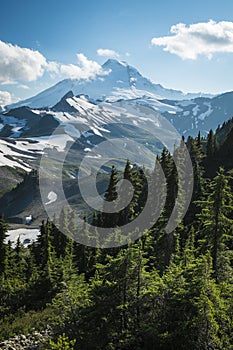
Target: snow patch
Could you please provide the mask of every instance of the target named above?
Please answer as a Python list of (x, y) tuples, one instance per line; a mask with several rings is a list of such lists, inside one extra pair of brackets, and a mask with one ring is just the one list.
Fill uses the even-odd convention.
[(198, 119), (203, 120), (209, 116), (213, 111), (212, 107), (210, 102), (205, 102), (204, 104), (208, 107), (207, 111), (203, 113), (200, 114), (198, 118)]
[(198, 105), (197, 105), (192, 109), (193, 112), (193, 116), (197, 116), (198, 113), (200, 109)]
[(45, 148), (54, 148), (54, 147), (59, 151), (61, 152), (65, 150), (67, 142), (70, 141), (75, 141), (69, 135), (65, 134), (59, 134), (55, 135), (48, 136), (34, 137), (30, 139), (35, 140), (37, 141)]
[(24, 243), (25, 239), (30, 240), (30, 244), (35, 241), (36, 241), (39, 234), (40, 234), (40, 230), (38, 229), (32, 229), (20, 228), (22, 229), (8, 230), (7, 233), (8, 237), (6, 238), (5, 243), (6, 243), (11, 240), (13, 249), (16, 245), (18, 238), (20, 238), (20, 242), (25, 246), (28, 246), (28, 243)]

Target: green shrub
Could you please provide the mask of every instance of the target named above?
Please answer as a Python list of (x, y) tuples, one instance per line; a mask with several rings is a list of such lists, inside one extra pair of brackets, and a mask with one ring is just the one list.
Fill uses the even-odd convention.
[(52, 350), (74, 350), (74, 346), (76, 342), (76, 340), (69, 340), (69, 338), (63, 332), (63, 334), (59, 336), (56, 342), (50, 341), (50, 346)]

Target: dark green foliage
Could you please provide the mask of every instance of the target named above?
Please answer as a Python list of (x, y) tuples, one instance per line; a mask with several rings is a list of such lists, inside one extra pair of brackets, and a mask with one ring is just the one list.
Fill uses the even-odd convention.
[(217, 280), (225, 278), (223, 271), (227, 268), (226, 264), (229, 256), (229, 249), (232, 245), (232, 237), (233, 221), (232, 217), (233, 213), (233, 197), (228, 183), (228, 179), (224, 174), (224, 170), (220, 168), (219, 172), (210, 185), (210, 193), (206, 200), (198, 201), (201, 208), (201, 212), (198, 216), (200, 221), (200, 231), (199, 236), (202, 241), (202, 248), (205, 247), (211, 251), (214, 273)]
[(7, 233), (7, 226), (4, 221), (3, 217), (0, 213), (0, 278), (4, 275), (6, 268), (6, 245), (5, 240), (7, 236), (6, 231)]
[[(183, 139), (172, 156), (165, 148), (157, 159), (155, 168), (146, 181), (146, 169), (133, 166), (127, 161), (122, 178), (129, 181), (117, 186), (121, 175), (113, 166), (105, 196), (106, 202), (113, 203), (116, 210), (121, 198), (126, 198), (133, 188), (131, 199), (126, 208), (120, 209), (113, 214), (97, 212), (92, 215), (93, 230), (88, 228), (86, 215), (83, 226), (77, 229), (74, 213), (62, 210), (59, 217), (55, 219), (56, 225), (48, 220), (41, 223), (39, 239), (28, 248), (24, 248), (18, 240), (15, 247), (6, 242), (7, 226), (1, 216), (0, 224), (0, 340), (6, 339), (14, 334), (27, 333), (33, 328), (44, 329), (48, 323), (53, 329), (53, 339), (44, 348), (49, 349), (116, 350), (188, 350), (232, 350), (233, 294), (233, 242), (232, 238), (233, 214), (232, 179), (221, 167), (217, 173), (213, 171), (225, 141), (232, 147), (228, 138), (217, 147), (214, 133), (210, 132), (207, 141), (199, 136), (195, 139), (189, 138), (188, 143), (194, 171), (194, 189), (192, 202), (185, 217), (173, 232), (167, 233), (165, 228), (178, 198), (179, 202), (174, 217), (178, 221), (182, 204), (182, 194), (190, 178), (182, 178), (181, 189), (178, 188), (178, 171), (184, 174), (185, 156)], [(141, 238), (127, 246), (104, 249), (98, 248), (99, 236), (98, 227), (114, 227), (114, 231), (104, 239), (120, 242), (122, 235), (121, 226), (133, 220), (140, 214), (148, 198), (152, 214), (151, 229), (144, 233)], [(77, 242), (85, 236), (95, 247), (85, 246)], [(165, 205), (161, 213), (159, 205), (162, 201)], [(159, 211), (159, 218), (155, 223), (153, 219)], [(148, 184), (152, 192), (148, 197)], [(166, 176), (161, 180), (161, 170)], [(163, 196), (166, 188), (168, 197)], [(177, 160), (178, 170), (173, 159)]]

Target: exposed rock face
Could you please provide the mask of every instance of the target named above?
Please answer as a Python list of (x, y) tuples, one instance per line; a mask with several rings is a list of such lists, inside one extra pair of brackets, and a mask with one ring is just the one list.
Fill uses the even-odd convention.
[(41, 331), (39, 332), (35, 331), (32, 333), (25, 335), (17, 335), (11, 338), (0, 343), (0, 349), (5, 350), (39, 350), (40, 345), (50, 338), (51, 331), (48, 327), (45, 331)]

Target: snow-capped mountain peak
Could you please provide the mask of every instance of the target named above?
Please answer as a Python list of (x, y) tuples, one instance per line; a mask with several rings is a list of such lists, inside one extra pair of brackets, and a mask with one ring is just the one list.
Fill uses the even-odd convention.
[(27, 106), (33, 108), (51, 107), (57, 104), (61, 99), (65, 95), (70, 91), (76, 96), (81, 94), (88, 95), (91, 100), (102, 101), (107, 101), (111, 102), (123, 99), (139, 98), (144, 96), (151, 97), (158, 99), (164, 99), (181, 100), (185, 98), (189, 99), (200, 96), (196, 94), (183, 94), (182, 91), (177, 90), (167, 89), (160, 85), (152, 82), (149, 79), (142, 76), (137, 69), (129, 65), (125, 62), (114, 59), (108, 59), (102, 66), (103, 70), (108, 74), (104, 75), (97, 75), (95, 79), (84, 80), (72, 79), (65, 79), (59, 82), (55, 85), (38, 94), (37, 95), (23, 101), (20, 101), (15, 104), (8, 106), (9, 109), (21, 106)]
[(105, 69), (109, 69), (109, 68), (111, 69), (118, 66), (126, 67), (128, 66), (127, 62), (118, 60), (116, 59), (111, 58), (109, 59), (101, 66)]

